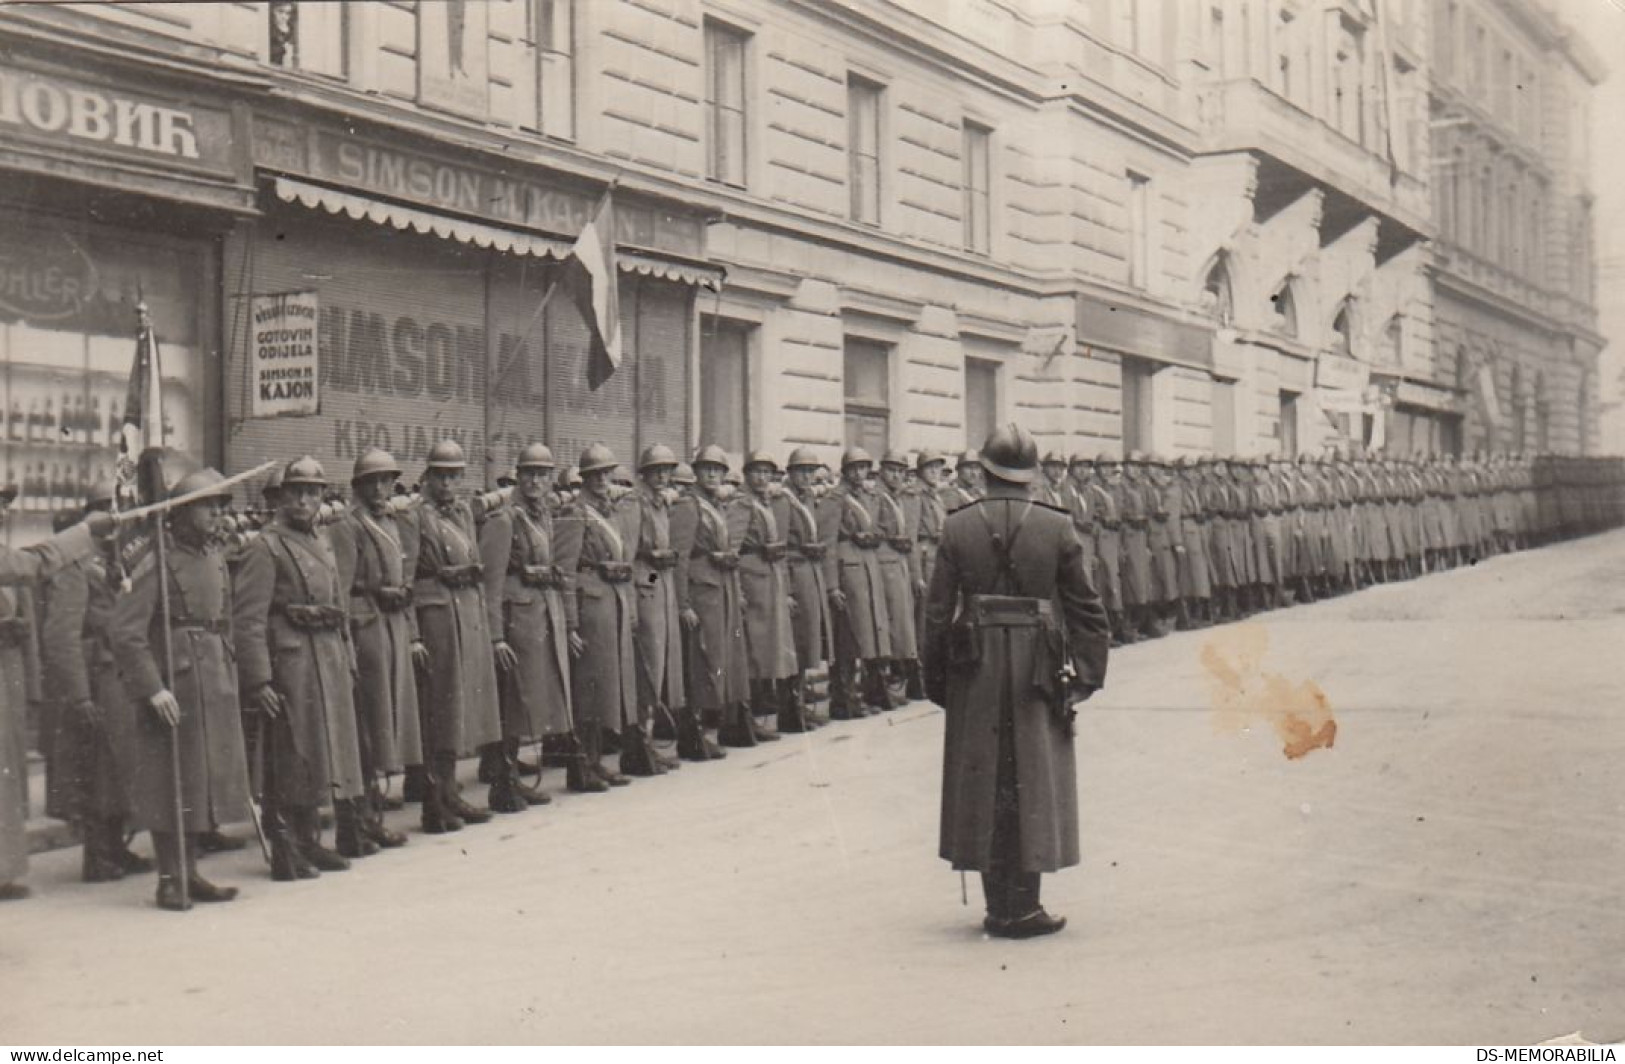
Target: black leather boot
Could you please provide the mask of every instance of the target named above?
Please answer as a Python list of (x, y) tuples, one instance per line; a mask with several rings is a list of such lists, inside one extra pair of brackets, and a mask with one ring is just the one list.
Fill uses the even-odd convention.
[(725, 710), (723, 723), (718, 731), (718, 742), (722, 745), (728, 747), (749, 748), (758, 745), (756, 733), (748, 705), (736, 704)]
[(185, 860), (190, 897), (193, 901), (201, 903), (222, 903), (234, 900), (238, 895), (238, 889), (234, 887), (221, 887), (209, 881), (197, 873), (197, 860), (200, 851), (194, 840), (189, 841), (185, 854)]
[(580, 728), (573, 740), (572, 756), (567, 769), (567, 785), (570, 790), (579, 793), (603, 793), (609, 789), (609, 784), (600, 774), (598, 762), (600, 753), (596, 738), (599, 733), (596, 724)]
[(692, 709), (684, 708), (677, 712), (678, 754), (682, 759), (690, 761), (704, 761), (722, 759), (727, 753), (709, 740), (699, 716)]
[(431, 765), (424, 765), (423, 770), (422, 811), (421, 825), (426, 834), (441, 834), (462, 830), (463, 822), (442, 800), (442, 786)]
[(801, 676), (782, 681), (778, 694), (778, 706), (777, 727), (779, 734), (798, 734), (811, 731), (815, 727), (807, 719)]
[(362, 831), (362, 820), (360, 804), (364, 799), (335, 801), (335, 849), (341, 855), (348, 858), (361, 858), (376, 854), (379, 848), (378, 844)]
[(155, 901), (159, 908), (171, 911), (188, 911), (192, 904), (185, 885), (186, 868), (181, 853), (181, 842), (179, 836), (169, 832), (153, 832), (153, 840), (159, 870)]
[[(529, 809), (529, 803), (523, 795), (519, 793), (517, 767), (503, 745), (490, 744), (497, 747), (499, 760), (494, 777), (489, 781), (488, 806), (493, 813), (518, 813)], [(485, 764), (482, 756), (482, 771)]]
[(482, 824), (492, 820), (492, 813), (486, 809), (474, 807), (462, 799), (456, 777), (456, 756), (450, 752), (440, 751), (435, 754), (434, 777), (441, 806), (466, 824)]
[(622, 730), (621, 737), (620, 772), (628, 776), (637, 777), (649, 777), (666, 773), (666, 767), (657, 760), (651, 741), (642, 728), (635, 724), (629, 724)]
[(271, 847), (271, 877), (274, 881), (283, 882), (319, 877), (319, 872), (300, 852), (291, 827), (277, 805), (267, 802), (262, 813), (262, 825)]
[(312, 807), (300, 807), (292, 811), (295, 841), (300, 855), (319, 871), (326, 872), (349, 870), (350, 865), (348, 860), (337, 852), (322, 845), (319, 809)]
[(118, 855), (123, 848), (122, 830), (115, 824), (110, 833), (108, 824), (103, 818), (89, 817), (82, 824), (83, 848), (81, 877), (83, 882), (92, 883), (115, 881), (124, 878), (125, 872)]
[(406, 844), (408, 840), (404, 834), (390, 830), (384, 823), (383, 812), (387, 805), (386, 799), (374, 778), (369, 784), (367, 794), (362, 801), (361, 816), (359, 827), (363, 834), (381, 848), (397, 848)]
[(106, 828), (110, 854), (116, 859), (126, 874), (138, 874), (152, 871), (155, 867), (154, 861), (131, 851), (128, 846), (125, 819), (121, 816), (109, 818), (106, 822)]

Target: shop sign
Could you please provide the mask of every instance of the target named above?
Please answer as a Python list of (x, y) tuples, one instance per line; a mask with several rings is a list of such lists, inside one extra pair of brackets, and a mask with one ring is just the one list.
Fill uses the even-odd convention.
[(1106, 303), (1081, 295), (1077, 300), (1076, 342), (1147, 359), (1207, 367), (1213, 364), (1212, 330), (1162, 317), (1144, 310)]
[(78, 145), (127, 157), (166, 161), (197, 169), (232, 173), (230, 113), (58, 75), (0, 65), (0, 128), (10, 137), (61, 145)]
[(97, 277), (94, 263), (87, 253), (67, 235), (59, 233), (33, 233), (28, 240), (0, 242), (0, 315), (42, 324), (74, 318), (97, 289)]
[(251, 299), (251, 418), (312, 415), (319, 412), (319, 299), (316, 291), (302, 291), (256, 296)]
[(1359, 394), (1366, 388), (1370, 377), (1369, 367), (1353, 359), (1321, 354), (1316, 361), (1316, 386), (1320, 388), (1347, 391)]

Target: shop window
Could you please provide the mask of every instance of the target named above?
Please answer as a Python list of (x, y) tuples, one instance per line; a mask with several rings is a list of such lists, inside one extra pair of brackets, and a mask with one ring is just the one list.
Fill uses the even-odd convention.
[(879, 85), (855, 76), (848, 76), (847, 84), (849, 190), (850, 196), (849, 213), (853, 220), (873, 225), (879, 225), (881, 200), (880, 177), (880, 137), (881, 109), (883, 89)]
[(158, 341), (163, 379), (163, 417), (168, 446), (200, 458), (206, 456), (206, 387), (203, 352), (211, 327), (207, 252), (190, 245), (84, 229), (47, 228), (0, 216), (0, 384), (0, 483), (16, 485), (21, 493), (10, 508), (0, 539), (14, 547), (39, 540), (50, 534), (52, 515), (81, 506), (91, 481), (113, 472), (127, 387), (136, 348), (137, 302), (145, 298)]
[(966, 120), (962, 127), (962, 212), (964, 229), (963, 236), (965, 249), (980, 254), (987, 254), (990, 249), (991, 225), (990, 210), (991, 158), (991, 130)]
[(743, 454), (749, 447), (751, 430), (750, 407), (750, 366), (755, 327), (746, 323), (707, 317), (702, 320), (702, 337), (700, 375), (705, 384), (700, 390), (700, 445), (715, 444), (733, 454)]
[(1130, 171), (1127, 175), (1129, 224), (1128, 229), (1128, 266), (1130, 287), (1145, 289), (1149, 284), (1149, 263), (1151, 255), (1150, 181), (1148, 177)]
[(291, 0), (275, 0), (267, 7), (268, 55), (271, 65), (339, 78), (346, 78), (348, 71), (349, 4), (337, 2), (295, 2)]
[(706, 97), (707, 177), (712, 180), (737, 187), (744, 187), (746, 180), (747, 123), (746, 58), (748, 35), (708, 18), (704, 25), (706, 64)]
[(844, 348), (844, 373), (846, 445), (864, 447), (877, 462), (890, 445), (890, 391), (891, 347), (883, 343), (862, 339), (848, 338)]
[(1121, 360), (1121, 434), (1125, 453), (1136, 451), (1151, 451), (1154, 427), (1153, 379), (1157, 371), (1156, 363), (1126, 357)]
[(966, 358), (965, 366), (966, 431), (967, 447), (975, 449), (980, 448), (998, 424), (998, 363), (986, 359)]
[(532, 36), (536, 56), (537, 128), (546, 136), (573, 141), (575, 134), (575, 77), (574, 0), (534, 0)]

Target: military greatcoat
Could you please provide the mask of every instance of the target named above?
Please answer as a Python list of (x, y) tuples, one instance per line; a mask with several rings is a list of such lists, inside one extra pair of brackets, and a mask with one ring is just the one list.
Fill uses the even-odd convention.
[[(1013, 739), (1019, 830), (1016, 864), (1021, 872), (1055, 871), (1079, 862), (1077, 792), (1072, 729), (1062, 713), (1060, 667), (1070, 661), (1081, 685), (1096, 689), (1104, 684), (1109, 633), (1106, 615), (1083, 565), (1082, 548), (1071, 529), (1069, 515), (1032, 501), (990, 497), (950, 515), (928, 595), (923, 672), (928, 697), (946, 709), (940, 855), (958, 869), (988, 869), (992, 858), (1001, 724), (1007, 716)], [(1001, 565), (1001, 546), (1008, 549), (1010, 570)]]
[(420, 715), (411, 645), (417, 637), (417, 617), (412, 605), (411, 574), (415, 573), (417, 540), (389, 507), (374, 511), (360, 503), (328, 530), (340, 572), (340, 586), (348, 589), (350, 630), (357, 668), (355, 699), (363, 747), (373, 770), (391, 775), (423, 762)]
[(692, 610), (698, 617), (698, 628), (691, 632), (686, 643), (689, 655), (690, 705), (698, 711), (715, 711), (749, 699), (749, 661), (745, 640), (742, 599), (738, 568), (740, 560), (726, 505), (697, 488), (684, 496), (673, 508), (671, 518), (672, 545), (677, 554), (676, 582), (679, 607)]
[(353, 698), (353, 657), (348, 638), (348, 587), (341, 582), (340, 570), (325, 529), (300, 530), (280, 516), (250, 544), (235, 573), (234, 637), (244, 705), (261, 686), (270, 683), (284, 700), (283, 716), (270, 725), (291, 741), (272, 744), (276, 798), (289, 807), (317, 807), (333, 799), (351, 799), (363, 794), (358, 731)]
[(1207, 508), (1199, 473), (1186, 473), (1174, 487), (1181, 495), (1179, 535), (1185, 552), (1180, 556), (1181, 591), (1184, 596), (1200, 600), (1210, 598), (1213, 590), (1212, 568), (1208, 549), (1210, 515)]
[(833, 640), (823, 565), (824, 545), (820, 542), (816, 513), (817, 499), (800, 497), (792, 488), (782, 492), (774, 499), (774, 512), (785, 530), (790, 592), (795, 606), (792, 623), (798, 668), (803, 671), (815, 667), (830, 657)]
[(668, 711), (687, 705), (676, 571), (678, 560), (671, 533), (672, 507), (665, 494), (651, 491), (647, 486), (640, 486), (631, 499), (639, 511), (639, 541), (634, 562), (634, 581), (638, 601), (636, 633), (639, 700), (647, 712), (658, 704)]
[(819, 512), (820, 540), (825, 545), (824, 572), (827, 588), (844, 592), (847, 607), (835, 617), (838, 653), (862, 660), (895, 658), (891, 641), (892, 627), (878, 554), (879, 530), (863, 493), (854, 491), (844, 482), (828, 493)]
[(425, 756), (444, 751), (466, 754), (502, 738), (497, 682), (476, 532), (469, 507), (459, 500), (441, 505), (425, 500), (413, 509), (417, 560), (414, 599), (419, 631), (431, 657), (429, 667), (422, 671), (419, 695)]
[[(178, 731), (185, 831), (201, 832), (249, 818), (249, 786), (240, 710), (240, 691), (232, 637), (233, 584), (224, 552), (215, 546), (201, 547), (171, 539), (166, 549), (170, 605), (169, 632), (174, 668), (172, 692), (181, 709)], [(175, 831), (170, 729), (149, 706), (147, 701), (165, 687), (162, 662), (164, 633), (156, 552), (149, 550), (132, 568), (132, 588), (115, 603), (110, 631), (113, 651), (129, 702), (125, 707), (133, 740), (129, 782), (132, 828), (165, 832)]]
[(741, 587), (743, 620), (751, 680), (775, 681), (796, 675), (798, 668), (791, 614), (791, 592), (784, 532), (774, 514), (770, 499), (745, 490), (729, 504), (740, 511), (744, 530), (740, 542), (739, 578)]
[(488, 624), (494, 638), (504, 639), (517, 656), (517, 665), (498, 676), (504, 738), (524, 740), (570, 731), (570, 672), (563, 572), (555, 562), (553, 517), (545, 503), (530, 504), (517, 499), (490, 512), (479, 533)]
[(914, 576), (911, 557), (916, 545), (910, 535), (900, 500), (885, 487), (879, 486), (870, 499), (877, 531), (881, 537), (875, 553), (878, 557), (891, 635), (891, 659), (910, 660), (918, 657), (915, 617)]
[(598, 725), (614, 731), (643, 722), (638, 701), (635, 632), (638, 603), (632, 583), (633, 563), (640, 533), (638, 508), (624, 499), (601, 501), (584, 492), (558, 516), (556, 551), (558, 563), (572, 581), (574, 591), (564, 597), (568, 630), (578, 632), (586, 648), (571, 667), (572, 706), (577, 729)]

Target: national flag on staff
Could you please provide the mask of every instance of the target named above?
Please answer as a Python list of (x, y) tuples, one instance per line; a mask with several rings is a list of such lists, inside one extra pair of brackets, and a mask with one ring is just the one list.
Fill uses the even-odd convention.
[(580, 311), (589, 331), (588, 386), (595, 391), (617, 370), (622, 360), (612, 186), (600, 199), (592, 217), (580, 233), (563, 265), (561, 281), (567, 288)]
[(143, 300), (137, 307), (138, 325), (136, 349), (128, 386), (119, 441), (118, 477), (121, 486), (135, 484), (142, 504), (158, 501), (164, 494), (161, 465), (164, 440), (162, 409), (161, 356), (146, 304)]

